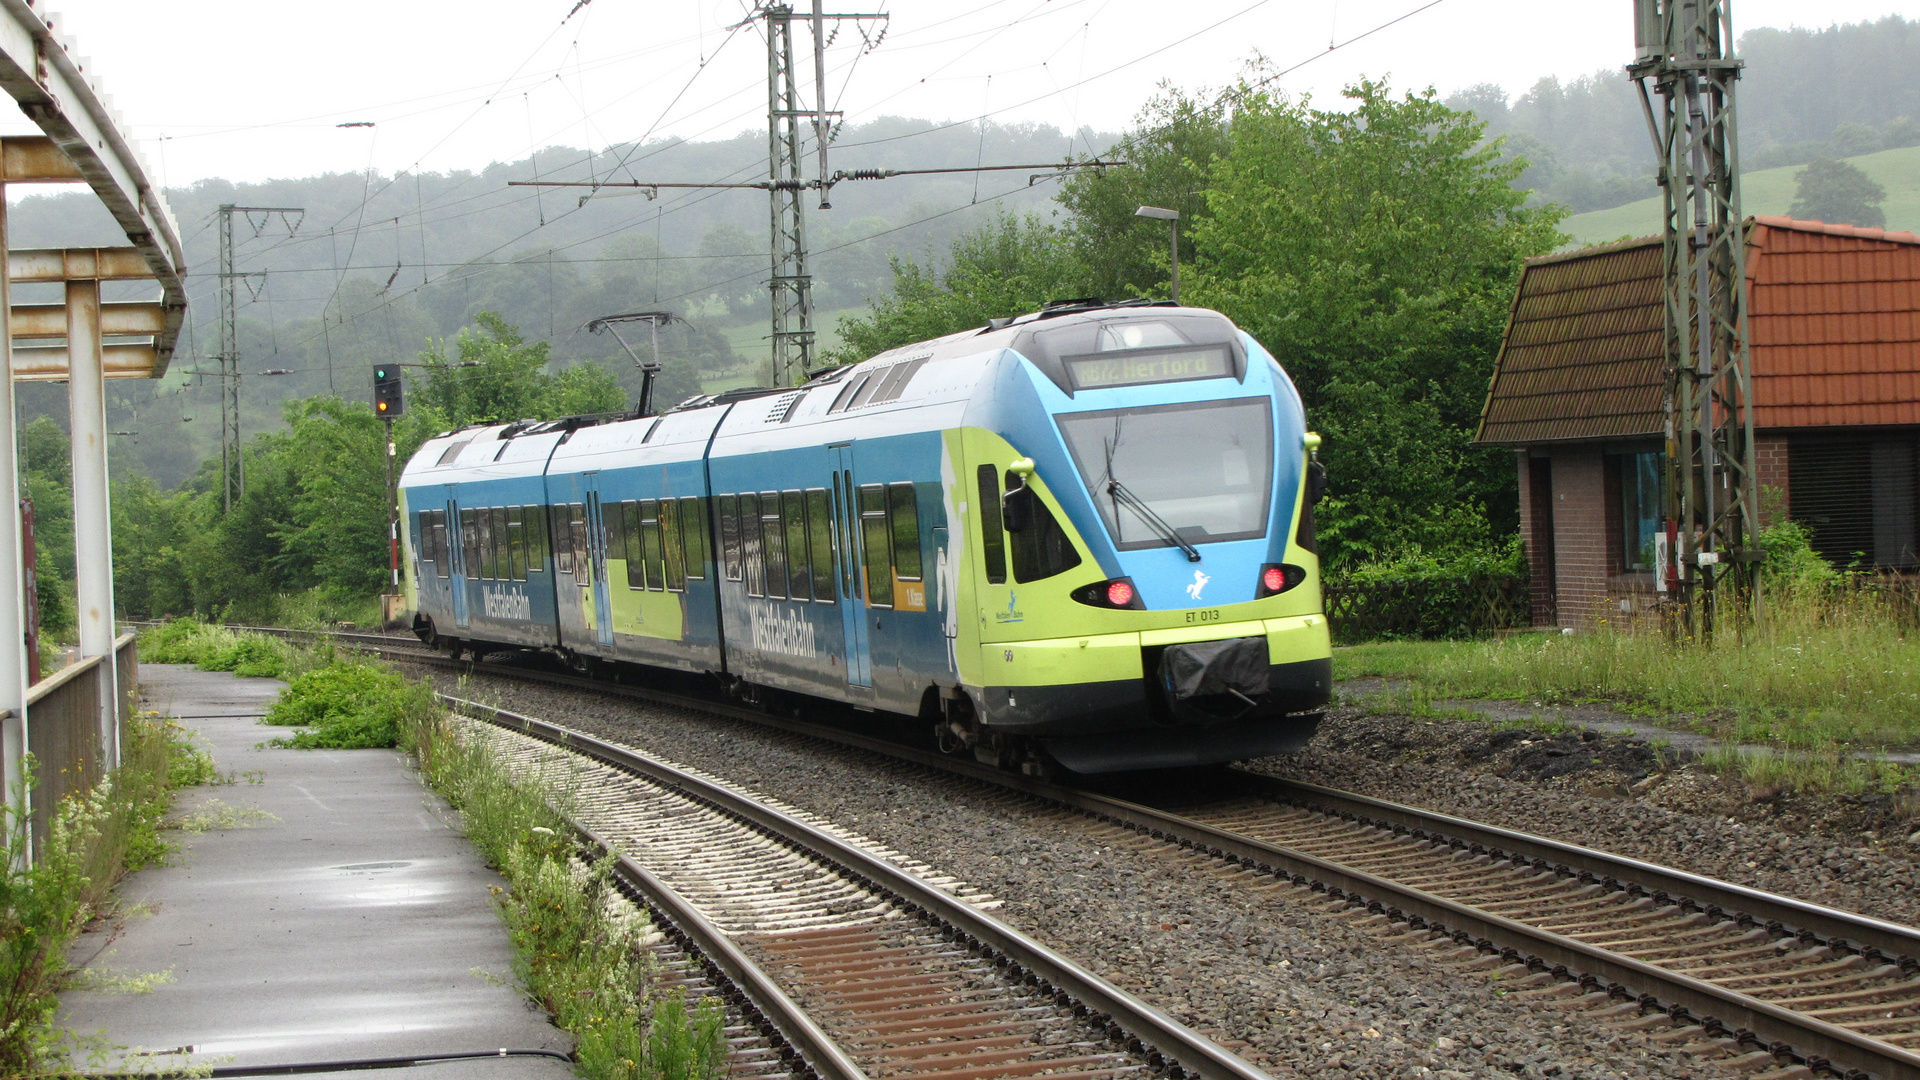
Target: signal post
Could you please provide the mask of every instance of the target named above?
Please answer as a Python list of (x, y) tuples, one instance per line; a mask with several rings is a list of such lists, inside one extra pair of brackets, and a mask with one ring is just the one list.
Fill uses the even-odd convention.
[(393, 420), (404, 412), (404, 398), (400, 367), (394, 364), (375, 364), (374, 369), (374, 411), (384, 424), (384, 453), (386, 473), (385, 497), (390, 551), (390, 589), (382, 598), (382, 624), (390, 623), (401, 616), (404, 601), (400, 585), (397, 502), (395, 482), (395, 461), (396, 449), (393, 433)]

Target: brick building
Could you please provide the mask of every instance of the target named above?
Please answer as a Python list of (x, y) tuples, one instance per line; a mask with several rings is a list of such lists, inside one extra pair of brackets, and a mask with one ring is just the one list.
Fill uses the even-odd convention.
[[(1531, 561), (1535, 624), (1573, 627), (1642, 608), (1656, 599), (1655, 542), (1661, 529), (1665, 374), (1661, 239), (1649, 236), (1530, 260), (1523, 271), (1475, 443), (1516, 450), (1523, 535)], [(1920, 489), (1920, 235), (1762, 216), (1748, 221), (1748, 310), (1757, 458), (1763, 524), (1783, 513), (1810, 526), (1815, 548), (1837, 564), (1861, 563), (1906, 573), (1920, 568), (1920, 536), (1916, 536), (1916, 489)]]

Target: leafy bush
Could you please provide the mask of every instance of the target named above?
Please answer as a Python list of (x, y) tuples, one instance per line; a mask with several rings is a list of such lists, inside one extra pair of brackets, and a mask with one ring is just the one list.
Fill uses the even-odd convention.
[(197, 664), (205, 652), (204, 636), (208, 625), (196, 618), (184, 617), (140, 631), (138, 642), (139, 657), (143, 662), (170, 664)]
[(272, 740), (273, 745), (297, 748), (332, 748), (343, 749), (392, 747), (398, 744), (402, 727), (435, 709), (431, 688), (411, 682), (390, 668), (358, 660), (337, 663), (298, 675), (271, 707), (261, 723), (279, 726), (306, 726), (310, 729), (288, 738)]
[(1523, 550), (1517, 538), (1498, 551), (1465, 553), (1439, 559), (1417, 549), (1329, 576), (1325, 585), (1326, 607), (1334, 634), (1344, 642), (1397, 638), (1467, 638), (1484, 636), (1495, 630), (1527, 623), (1530, 618), (1527, 569)]
[(285, 674), (294, 650), (280, 639), (202, 622), (191, 617), (178, 619), (142, 632), (139, 643), (140, 655), (145, 662), (192, 664), (205, 671), (230, 671), (240, 676), (278, 678)]

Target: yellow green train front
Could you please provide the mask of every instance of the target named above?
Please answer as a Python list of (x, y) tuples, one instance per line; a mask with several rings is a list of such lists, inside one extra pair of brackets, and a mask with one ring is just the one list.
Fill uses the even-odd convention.
[(1331, 691), (1330, 647), (1311, 526), (1310, 442), (1297, 393), (1282, 369), (1259, 345), (1214, 311), (1145, 305), (1048, 311), (987, 332), (934, 342), (938, 354), (997, 338), (997, 355), (983, 355), (963, 423), (943, 433), (954, 514), (965, 540), (951, 556), (958, 568), (956, 659), (965, 702), (949, 703), (946, 734), (986, 757), (1019, 760), (1028, 740), (1067, 767), (1088, 772), (1225, 761), (1298, 749), (1311, 735)]

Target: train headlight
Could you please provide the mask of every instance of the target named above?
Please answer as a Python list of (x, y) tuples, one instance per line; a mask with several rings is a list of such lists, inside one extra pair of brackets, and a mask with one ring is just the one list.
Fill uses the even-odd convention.
[(1305, 568), (1290, 564), (1265, 564), (1261, 570), (1255, 599), (1260, 599), (1285, 592), (1301, 584), (1308, 577)]
[(1075, 588), (1070, 595), (1076, 602), (1099, 608), (1135, 610), (1144, 610), (1145, 606), (1134, 583), (1127, 576), (1093, 583)]

